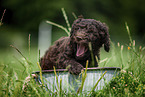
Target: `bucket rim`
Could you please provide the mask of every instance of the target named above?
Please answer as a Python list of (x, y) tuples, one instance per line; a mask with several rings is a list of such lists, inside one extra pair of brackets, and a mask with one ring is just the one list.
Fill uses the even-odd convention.
[[(121, 70), (121, 68), (119, 67), (90, 67), (92, 68), (87, 68), (87, 71), (100, 70)], [(68, 72), (67, 69), (56, 69), (56, 72)], [(42, 73), (50, 73), (54, 72), (54, 70), (42, 70)], [(36, 72), (32, 72), (35, 73), (40, 73), (40, 71), (34, 71)], [(86, 69), (85, 67), (84, 70)]]

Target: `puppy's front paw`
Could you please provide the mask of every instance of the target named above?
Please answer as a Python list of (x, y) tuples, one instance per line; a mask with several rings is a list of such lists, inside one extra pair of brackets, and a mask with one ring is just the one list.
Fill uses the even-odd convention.
[(72, 74), (79, 75), (77, 74), (81, 73), (81, 71), (82, 71), (84, 67), (80, 64), (78, 65), (71, 65), (69, 69), (67, 70)]

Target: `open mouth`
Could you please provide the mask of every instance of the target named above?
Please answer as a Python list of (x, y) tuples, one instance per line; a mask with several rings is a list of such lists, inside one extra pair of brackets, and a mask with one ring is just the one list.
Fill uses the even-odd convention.
[(77, 56), (82, 56), (86, 51), (87, 53), (87, 50), (88, 48), (82, 44), (77, 44), (77, 49), (76, 56), (79, 57)]

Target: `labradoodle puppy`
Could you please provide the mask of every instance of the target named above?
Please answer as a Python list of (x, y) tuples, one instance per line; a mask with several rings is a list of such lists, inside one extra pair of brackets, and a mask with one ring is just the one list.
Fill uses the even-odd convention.
[[(89, 19), (77, 18), (79, 19), (75, 20), (72, 26), (71, 32), (69, 37), (63, 37), (56, 41), (55, 44), (48, 49), (45, 54), (41, 59), (40, 65), (41, 65), (42, 70), (54, 69), (53, 68), (53, 66), (60, 69), (64, 69), (68, 67), (68, 71), (71, 73), (75, 74), (79, 74), (81, 71), (86, 65), (86, 61), (89, 60), (89, 67), (92, 63), (92, 60), (94, 60), (93, 62), (95, 67), (99, 66), (98, 65), (96, 58), (100, 59), (100, 53), (99, 55), (100, 49), (104, 44), (104, 47), (105, 51), (109, 52), (110, 47), (110, 43), (109, 38), (108, 28), (105, 24), (100, 22), (93, 19)], [(93, 49), (90, 49), (91, 48)]]

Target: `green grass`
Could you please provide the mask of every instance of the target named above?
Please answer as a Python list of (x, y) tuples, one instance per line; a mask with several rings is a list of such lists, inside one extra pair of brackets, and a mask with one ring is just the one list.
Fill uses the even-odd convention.
[[(36, 82), (31, 74), (35, 71), (41, 70), (37, 64), (38, 60), (38, 50), (34, 48), (30, 48), (30, 39), (28, 39), (28, 48), (21, 50), (15, 47), (9, 47), (11, 48), (6, 51), (7, 50), (1, 50), (0, 53), (0, 82), (1, 80), (0, 89), (0, 96), (5, 97), (21, 97), (25, 96), (25, 97), (29, 96), (40, 97), (56, 97), (83, 97), (81, 96), (95, 97), (144, 97), (145, 95), (145, 48), (135, 44), (135, 42), (131, 37), (128, 26), (126, 24), (126, 26), (130, 41), (129, 44), (123, 44), (123, 45), (119, 43), (117, 44), (111, 42), (111, 51), (108, 53), (104, 52), (103, 47), (101, 50), (101, 59), (102, 59), (99, 63), (99, 67), (120, 67), (122, 68), (120, 74), (112, 79), (112, 81), (108, 84), (101, 90), (91, 91), (93, 92), (87, 93), (82, 93), (81, 89), (82, 89), (86, 75), (86, 71), (85, 71), (82, 84), (78, 93), (77, 92), (70, 93), (72, 92), (64, 93), (66, 92), (61, 89), (61, 83), (60, 85), (57, 83), (60, 87), (58, 91), (54, 92), (45, 89), (43, 84), (40, 84)], [(66, 15), (64, 15), (66, 20), (67, 21)], [(69, 27), (69, 24), (66, 25)], [(69, 31), (69, 29), (66, 30)]]
[[(126, 97), (141, 97), (145, 96), (145, 59), (144, 52), (145, 48), (140, 46), (136, 46), (134, 41), (133, 41), (129, 44), (121, 45), (112, 43), (111, 46), (111, 51), (108, 53), (104, 52), (102, 48), (101, 53), (101, 59), (99, 67), (121, 67), (122, 69), (120, 75), (114, 78), (113, 79), (106, 87), (101, 90), (91, 92), (89, 95), (87, 93), (85, 94), (77, 93), (72, 95), (72, 93), (65, 93), (63, 90), (59, 89), (59, 91), (54, 93), (50, 92), (51, 91), (46, 91), (43, 86), (35, 82), (31, 74), (33, 71), (37, 71), (40, 69), (37, 65), (38, 56), (38, 52), (35, 48), (30, 49), (30, 53), (28, 47), (26, 51), (19, 51), (22, 53), (20, 53), (16, 50), (12, 48), (6, 52), (2, 52), (1, 58), (0, 69), (0, 78), (1, 82), (0, 87), (0, 95), (3, 96), (16, 96), (14, 97), (21, 96), (41, 96), (39, 97), (46, 96), (75, 96), (80, 96), (84, 95), (88, 96), (104, 97), (108, 96), (115, 97), (113, 96)], [(28, 78), (29, 75), (29, 80)]]
[[(25, 68), (22, 64), (22, 63), (25, 64), (25, 59), (19, 54), (18, 53), (16, 50), (11, 47), (10, 46), (7, 50), (3, 49), (0, 50), (0, 67), (1, 69), (4, 65), (6, 68), (5, 67), (6, 71), (10, 69), (12, 69), (17, 73), (19, 77), (25, 78), (27, 76), (23, 75), (23, 70), (24, 72)], [(26, 49), (21, 50), (21, 52), (25, 55), (23, 56), (27, 56), (27, 57), (31, 62), (33, 64), (31, 64), (33, 68), (32, 67), (32, 71), (37, 71), (39, 70), (37, 66), (38, 56), (37, 58), (38, 54), (38, 49), (34, 48), (31, 48), (31, 54), (29, 57), (29, 51)]]

